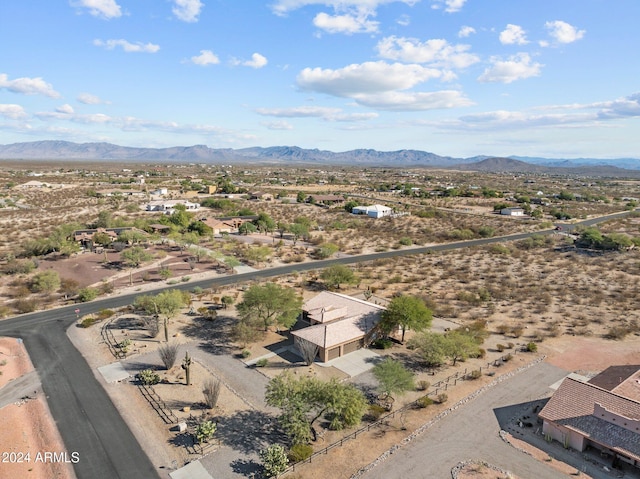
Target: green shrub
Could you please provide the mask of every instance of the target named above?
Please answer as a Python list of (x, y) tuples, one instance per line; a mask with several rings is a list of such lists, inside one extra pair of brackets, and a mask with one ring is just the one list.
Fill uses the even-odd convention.
[(477, 369), (479, 370), (473, 370), (468, 374), (468, 378), (473, 380), (478, 379), (482, 376), (481, 370)]
[(425, 380), (422, 380), (418, 381), (416, 388), (419, 391), (426, 391), (430, 386), (430, 382)]
[(208, 420), (201, 423), (196, 427), (195, 436), (197, 443), (209, 442), (207, 441), (212, 438), (217, 428), (216, 423), (210, 420)]
[(93, 316), (86, 316), (79, 322), (79, 326), (83, 328), (87, 328), (98, 322), (98, 318), (97, 318)]
[(417, 407), (421, 408), (425, 408), (434, 403), (433, 399), (427, 396), (422, 396), (424, 397), (419, 398), (416, 402)]
[(534, 342), (529, 342), (526, 346), (526, 351), (531, 352), (537, 352), (538, 347), (536, 343)]
[(439, 404), (441, 404), (445, 403), (448, 399), (448, 395), (445, 393), (439, 393), (436, 399)]
[(375, 340), (372, 344), (373, 347), (379, 349), (388, 349), (392, 347), (393, 343), (390, 339), (386, 338), (382, 338)]
[(413, 244), (413, 240), (411, 238), (407, 237), (402, 237), (399, 241), (400, 244), (404, 246), (410, 246)]
[(98, 295), (98, 290), (94, 288), (86, 287), (88, 288), (83, 288), (79, 290), (78, 295), (78, 300), (81, 302), (86, 302), (94, 300)]
[(146, 369), (139, 372), (136, 377), (142, 384), (147, 385), (154, 385), (160, 383), (160, 376), (154, 371), (150, 369)]
[(268, 359), (266, 358), (261, 358), (255, 363), (256, 367), (264, 367), (268, 365)]
[(242, 358), (246, 359), (250, 357), (251, 355), (251, 351), (247, 349), (244, 349), (241, 353)]
[(305, 444), (297, 444), (292, 446), (288, 454), (289, 461), (295, 463), (306, 460), (313, 454), (313, 450), (312, 446)]
[(369, 414), (373, 419), (374, 420), (378, 420), (385, 412), (386, 414), (386, 409), (383, 407), (377, 404), (373, 404), (369, 406)]

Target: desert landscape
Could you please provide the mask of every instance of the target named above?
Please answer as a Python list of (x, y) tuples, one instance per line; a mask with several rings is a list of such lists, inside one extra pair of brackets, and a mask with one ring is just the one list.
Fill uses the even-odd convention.
[[(362, 178), (346, 167), (322, 173), (305, 169), (242, 170), (239, 192), (188, 196), (208, 205), (193, 213), (177, 209), (171, 215), (146, 211), (154, 189), (167, 188), (166, 198), (177, 199), (210, 183), (225, 189), (231, 181), (211, 167), (181, 168), (179, 176), (171, 168), (141, 165), (139, 173), (120, 174), (118, 168), (87, 164), (81, 172), (35, 163), (32, 170), (46, 169), (38, 179), (53, 186), (26, 187), (24, 171), (4, 168), (4, 206), (0, 212), (5, 231), (0, 291), (3, 317), (68, 305), (77, 305), (76, 320), (68, 334), (94, 371), (119, 361), (127, 372), (126, 380), (113, 383), (95, 373), (153, 463), (168, 472), (196, 460), (240, 454), (248, 462), (235, 473), (243, 475), (259, 473), (257, 450), (287, 440), (276, 420), (277, 409), (238, 390), (229, 372), (240, 365), (270, 382), (286, 371), (305, 377), (366, 387), (337, 367), (303, 362), (286, 327), (243, 333), (240, 305), (257, 280), (206, 289), (189, 283), (297, 264), (300, 268), (268, 281), (306, 301), (326, 290), (384, 305), (401, 295), (418, 298), (433, 314), (432, 332), (481, 328), (483, 337), (479, 352), (433, 365), (423, 360), (411, 341), (421, 334), (409, 328), (402, 343), (398, 331), (382, 349), (370, 348), (382, 358), (392, 358), (410, 371), (417, 387), (396, 397), (391, 410), (399, 413), (378, 424), (382, 411), (370, 407), (362, 422), (367, 429), (352, 439), (353, 429), (333, 430), (324, 422), (311, 450), (316, 452), (338, 442), (342, 445), (288, 472), (287, 477), (350, 477), (462, 400), (541, 360), (570, 372), (593, 375), (611, 365), (638, 364), (640, 341), (638, 291), (640, 222), (635, 212), (598, 224), (597, 234), (616, 242), (610, 248), (585, 242), (596, 234), (586, 226), (573, 230), (574, 222), (631, 209), (639, 186), (635, 181), (566, 179), (481, 173), (415, 170), (408, 189), (405, 173), (385, 170), (386, 187), (378, 183), (378, 171)], [(164, 341), (161, 324), (143, 304), (86, 314), (82, 303), (132, 294), (148, 299), (179, 286), (188, 296), (168, 321), (168, 341)], [(32, 448), (61, 447), (42, 397), (0, 409), (3, 419), (23, 421), (36, 431), (47, 430)], [(349, 274), (335, 281), (313, 264), (319, 260), (388, 252), (403, 252), (407, 255), (356, 262), (346, 267)], [(94, 227), (97, 232), (126, 227), (141, 232), (102, 244), (74, 242), (72, 232)], [(456, 478), (518, 476), (481, 462), (465, 464)], [(507, 235), (504, 240), (458, 249), (411, 255), (413, 249)], [(348, 207), (373, 203), (391, 205), (394, 214), (378, 219), (348, 213)], [(235, 217), (253, 226), (220, 232), (205, 228), (207, 218)], [(250, 421), (262, 425), (251, 448), (238, 449), (238, 425)], [(211, 441), (195, 441), (197, 425), (209, 421), (217, 425)], [(2, 368), (4, 385), (30, 370), (8, 362)], [(514, 437), (513, 445), (544, 462), (548, 454)], [(150, 393), (140, 386), (139, 374), (146, 369), (159, 376)], [(529, 214), (515, 218), (499, 214), (501, 208), (526, 206)], [(300, 184), (272, 187), (259, 179), (274, 175)], [(121, 184), (130, 185), (141, 175), (148, 181), (128, 188), (140, 196), (122, 196)], [(159, 351), (170, 344), (174, 348), (172, 364), (165, 363)], [(216, 387), (216, 400), (210, 405), (202, 392), (208, 384)], [(0, 442), (5, 451), (17, 439), (5, 431)], [(569, 476), (576, 468), (555, 460), (553, 466)], [(50, 477), (74, 477), (68, 463)], [(257, 190), (270, 192), (274, 199), (250, 199)], [(337, 204), (316, 203), (313, 196), (332, 198)], [(508, 235), (532, 232), (530, 237), (513, 241)], [(118, 184), (119, 195), (106, 196), (111, 184)], [(189, 353), (189, 386), (186, 382), (185, 353)], [(133, 261), (125, 252), (136, 250), (141, 254)], [(459, 191), (455, 196), (442, 196), (450, 187)], [(174, 431), (174, 425), (185, 422), (186, 430)], [(435, 399), (420, 407), (426, 393)], [(53, 251), (33, 255), (42, 248)]]

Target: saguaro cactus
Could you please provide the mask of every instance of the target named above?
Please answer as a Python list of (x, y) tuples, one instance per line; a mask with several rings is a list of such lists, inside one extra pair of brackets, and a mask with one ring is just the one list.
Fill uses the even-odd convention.
[(190, 373), (191, 359), (189, 356), (188, 352), (185, 352), (185, 358), (183, 359), (182, 366), (181, 366), (183, 370), (185, 370), (186, 375), (185, 382), (186, 385), (190, 385)]

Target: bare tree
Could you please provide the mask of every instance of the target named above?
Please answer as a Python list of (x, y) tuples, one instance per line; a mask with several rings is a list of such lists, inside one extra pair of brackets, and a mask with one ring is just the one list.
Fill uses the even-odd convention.
[(177, 357), (178, 349), (178, 344), (174, 343), (169, 344), (164, 344), (159, 347), (158, 351), (160, 358), (164, 365), (167, 370), (171, 369), (174, 365)]
[(205, 381), (203, 388), (203, 392), (205, 399), (205, 403), (208, 408), (212, 409), (216, 406), (219, 396), (221, 388), (221, 384), (219, 380), (212, 378), (210, 378)]
[(154, 315), (145, 319), (145, 327), (148, 331), (151, 338), (155, 338), (158, 334), (160, 329), (159, 319), (158, 315)]
[(318, 353), (319, 349), (318, 345), (303, 339), (299, 338), (296, 342), (296, 346), (307, 366), (310, 366), (314, 361)]

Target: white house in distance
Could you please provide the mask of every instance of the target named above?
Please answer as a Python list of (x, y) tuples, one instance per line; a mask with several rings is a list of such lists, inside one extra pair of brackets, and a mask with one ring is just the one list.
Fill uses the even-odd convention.
[(308, 301), (303, 305), (301, 322), (310, 325), (291, 332), (296, 345), (306, 341), (318, 347), (318, 355), (321, 362), (325, 362), (347, 354), (365, 346), (365, 337), (381, 319), (381, 315), (385, 308), (379, 305), (338, 293), (330, 292), (323, 292)]
[(375, 204), (377, 205), (365, 206), (357, 206), (352, 209), (352, 213), (358, 215), (366, 215), (373, 218), (381, 218), (387, 216), (392, 216), (393, 212), (392, 208), (386, 206)]
[(186, 200), (158, 200), (149, 202), (146, 206), (146, 211), (157, 212), (163, 212), (167, 214), (171, 214), (175, 210), (175, 206), (179, 204), (184, 205), (187, 211), (195, 211), (199, 210), (200, 206), (198, 203), (193, 203)]
[(502, 215), (515, 216), (524, 216), (524, 210), (523, 208), (515, 207), (508, 207), (500, 210), (500, 214)]

